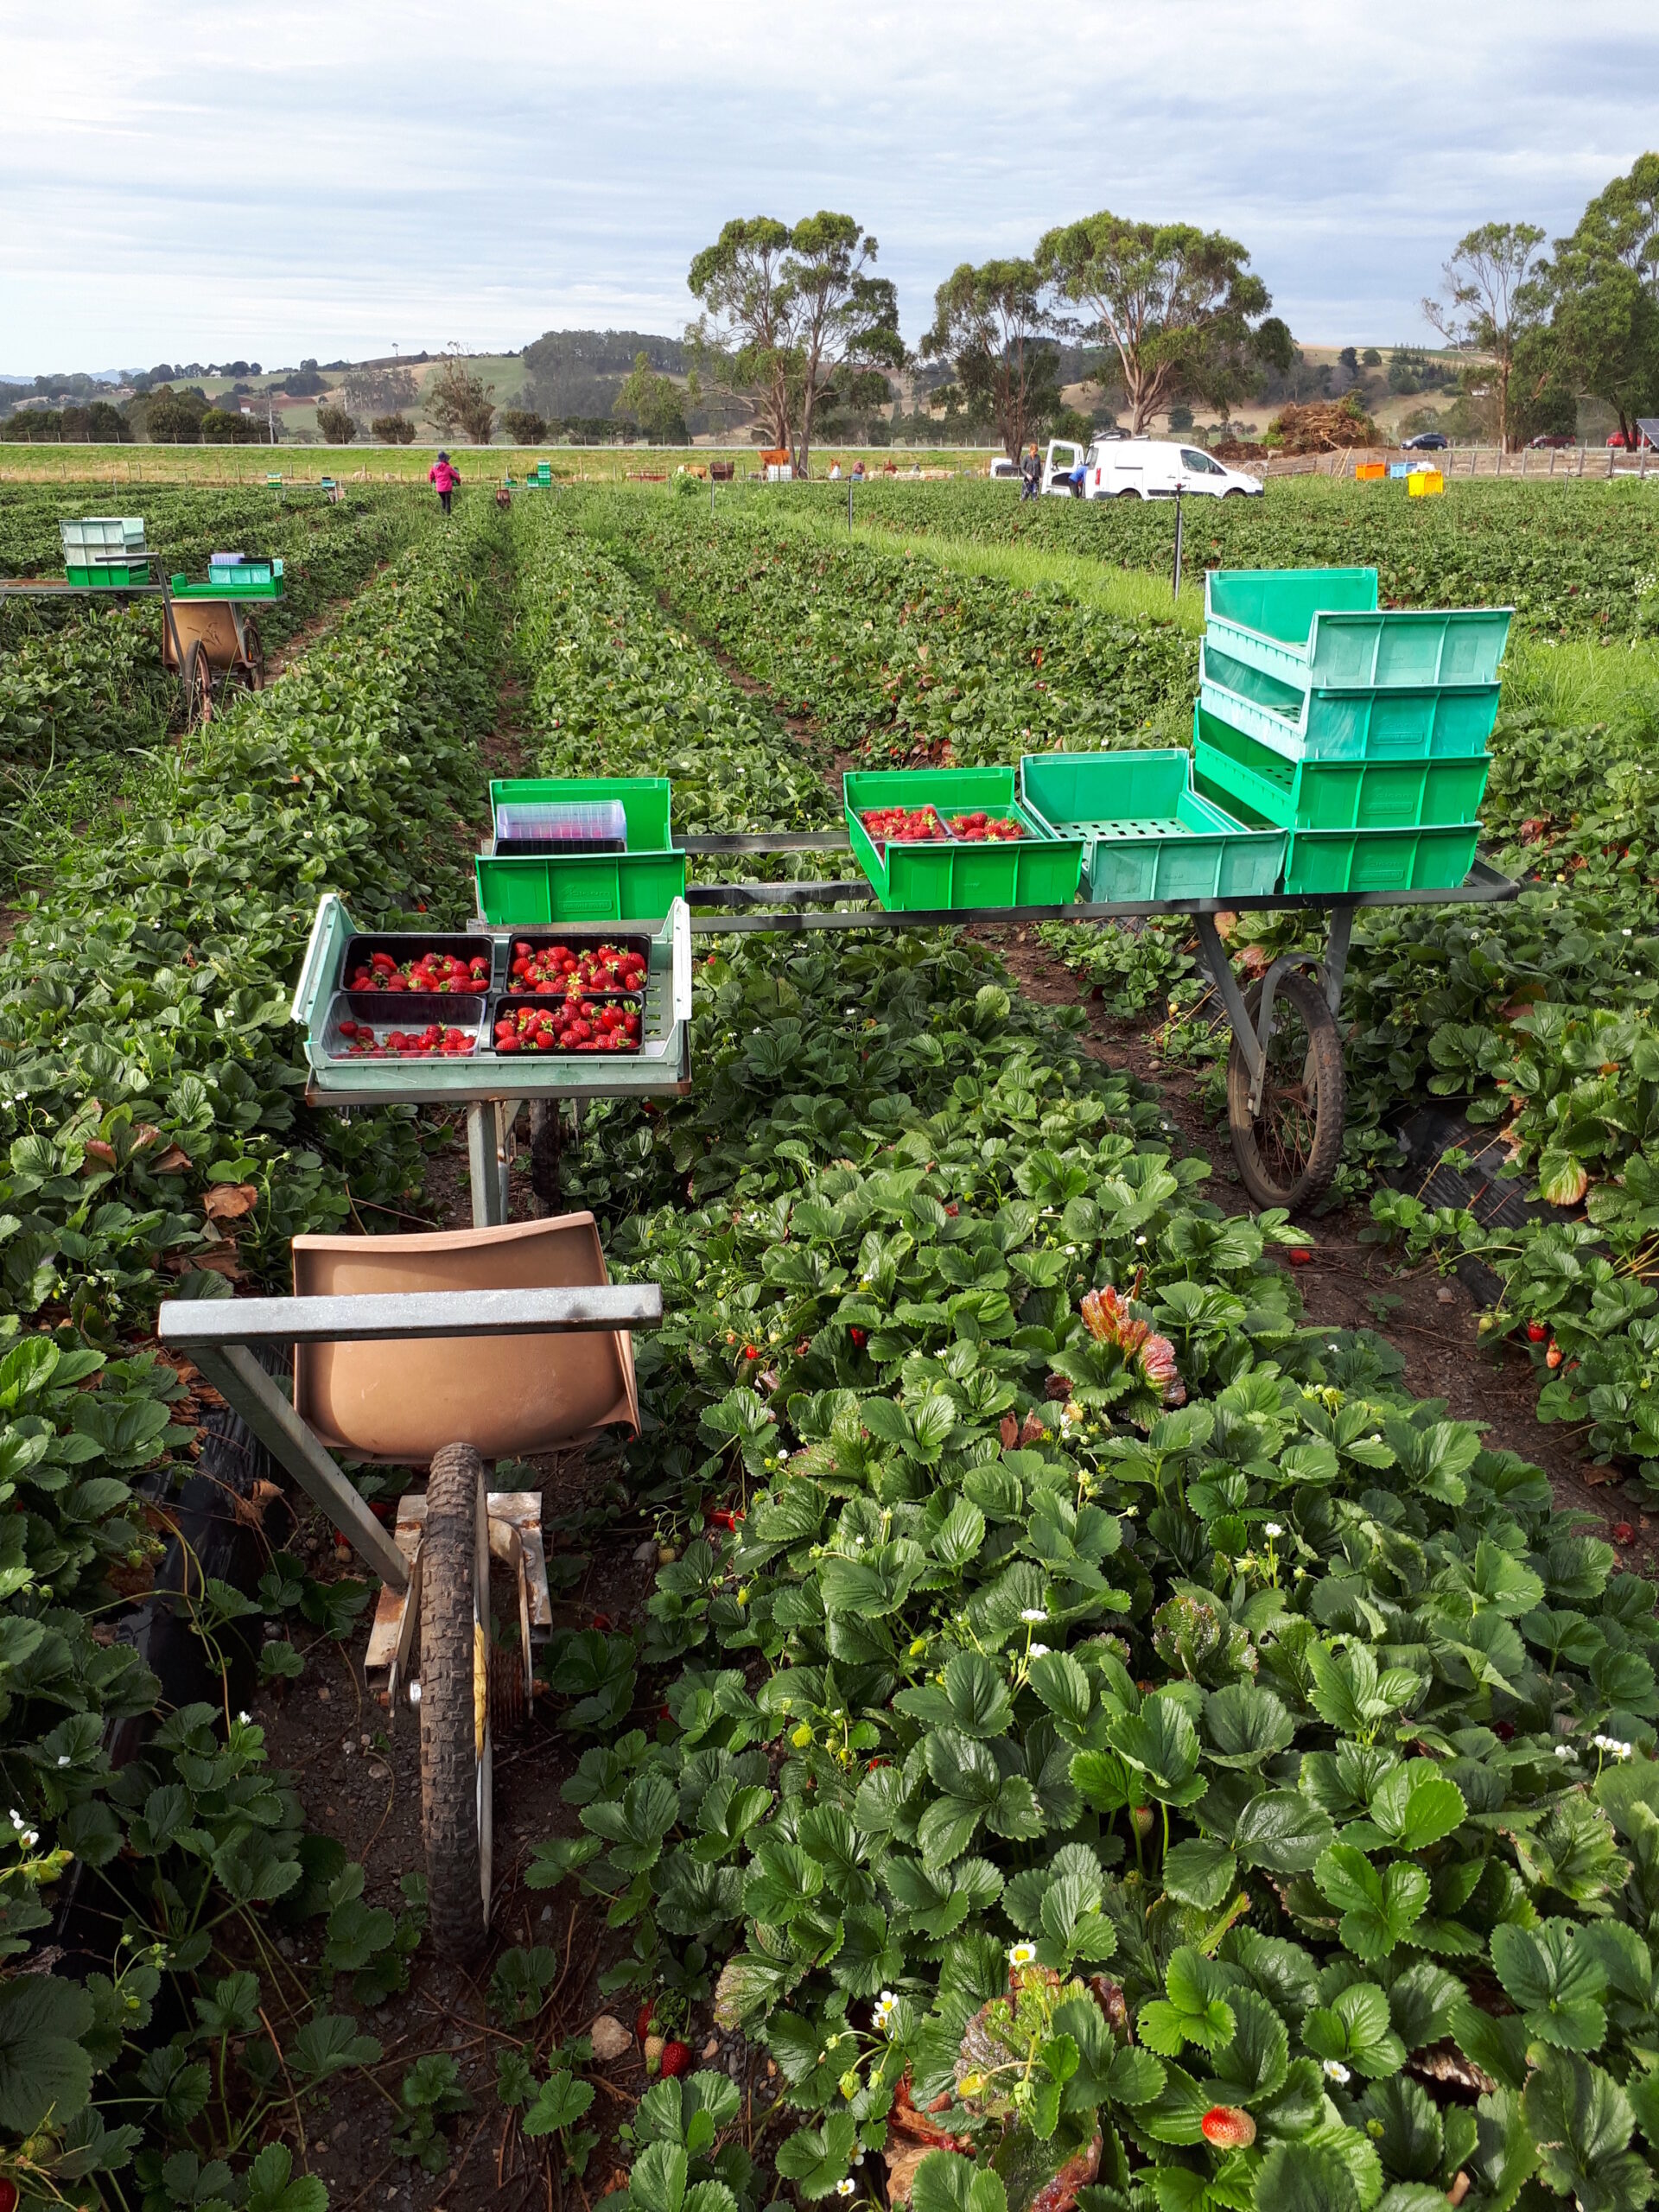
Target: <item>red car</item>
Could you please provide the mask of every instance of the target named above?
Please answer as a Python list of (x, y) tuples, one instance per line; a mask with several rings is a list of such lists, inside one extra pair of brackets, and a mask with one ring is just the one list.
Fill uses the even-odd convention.
[(1655, 450), (1654, 442), (1643, 433), (1628, 441), (1623, 432), (1616, 431), (1607, 438), (1606, 444), (1608, 448), (1636, 450), (1644, 446), (1649, 450)]

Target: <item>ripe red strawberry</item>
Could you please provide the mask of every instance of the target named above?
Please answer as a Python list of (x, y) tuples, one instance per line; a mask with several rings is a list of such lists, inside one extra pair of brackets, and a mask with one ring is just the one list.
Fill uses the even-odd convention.
[(1545, 1341), (1548, 1333), (1546, 1325), (1540, 1322), (1535, 1321), (1528, 1323), (1526, 1332), (1529, 1342), (1535, 1344)]
[(1622, 1522), (1613, 1525), (1611, 1531), (1612, 1541), (1622, 1548), (1635, 1543), (1637, 1532), (1633, 1525)]
[(1291, 1248), (1287, 1255), (1291, 1266), (1300, 1267), (1308, 1264), (1313, 1256), (1310, 1248)]
[(676, 2077), (685, 2072), (691, 2063), (692, 2054), (688, 2045), (677, 2039), (664, 2043), (660, 2057), (660, 2072), (665, 2077)]
[(849, 1328), (849, 1335), (855, 1348), (861, 1348), (868, 1343), (868, 1331), (855, 1325), (851, 1325)]
[(1248, 2148), (1255, 2140), (1256, 2128), (1251, 2115), (1241, 2107), (1218, 2106), (1209, 2109), (1201, 2119), (1201, 2130), (1206, 2140), (1219, 2148), (1230, 2150)]
[(654, 2001), (648, 1999), (640, 2005), (636, 2016), (635, 2032), (642, 2044), (651, 2032), (654, 2012)]
[(1546, 1365), (1552, 1370), (1559, 1368), (1561, 1363), (1563, 1354), (1558, 1344), (1552, 1339), (1546, 1353)]

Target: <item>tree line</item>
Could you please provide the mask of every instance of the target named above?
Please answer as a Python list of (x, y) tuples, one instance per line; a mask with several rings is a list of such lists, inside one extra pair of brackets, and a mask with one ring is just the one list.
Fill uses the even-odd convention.
[(715, 388), (750, 400), (773, 448), (788, 449), (798, 473), (810, 474), (812, 444), (840, 412), (892, 397), (889, 372), (933, 362), (950, 372), (929, 395), (931, 405), (993, 428), (1011, 455), (1059, 409), (1059, 340), (1077, 337), (1102, 348), (1109, 365), (1090, 380), (1122, 391), (1134, 435), (1171, 404), (1196, 398), (1225, 410), (1293, 360), (1293, 342), (1239, 241), (1188, 225), (1134, 222), (1104, 211), (1046, 232), (1030, 256), (962, 264), (936, 290), (934, 319), (913, 356), (903, 344), (893, 285), (872, 274), (879, 247), (853, 217), (823, 211), (791, 226), (771, 217), (733, 219), (692, 262), (687, 282), (702, 312), (687, 336)]
[(1659, 415), (1659, 153), (1649, 152), (1592, 199), (1572, 233), (1548, 245), (1543, 229), (1528, 222), (1490, 222), (1467, 233), (1447, 258), (1438, 296), (1424, 301), (1424, 313), (1451, 344), (1473, 350), (1489, 361), (1498, 442), (1507, 448), (1539, 434), (1573, 434), (1580, 396), (1599, 399), (1614, 411), (1625, 445), (1637, 443), (1638, 418)]

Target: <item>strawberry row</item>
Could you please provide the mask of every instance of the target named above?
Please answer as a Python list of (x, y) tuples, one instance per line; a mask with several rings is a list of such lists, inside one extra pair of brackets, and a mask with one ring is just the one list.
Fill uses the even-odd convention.
[[(24, 1948), (49, 1917), (35, 1891), (78, 1855), (94, 1885), (116, 1860), (153, 1867), (159, 1925), (208, 1929), (183, 1953), (123, 1948), (102, 1985), (34, 1981), (55, 1992), (44, 2065), (16, 2042), (10, 1983), (0, 1988), (9, 2126), (30, 2137), (35, 2174), (79, 2193), (85, 2171), (130, 2161), (141, 2133), (147, 2161), (260, 2141), (276, 2070), (226, 2075), (225, 2127), (177, 2090), (195, 2080), (186, 2034), (122, 2077), (118, 2127), (105, 2132), (99, 2108), (170, 1971), (172, 2012), (189, 2021), (224, 1988), (249, 1909), (294, 1891), (324, 1840), (306, 1837), (290, 1778), (266, 1774), (261, 1730), (200, 1707), (172, 1718), (142, 1764), (112, 1775), (102, 1745), (105, 1717), (143, 1714), (160, 1690), (130, 1645), (93, 1637), (92, 1620), (120, 1604), (110, 1576), (142, 1574), (157, 1553), (133, 1491), (141, 1471), (192, 1443), (182, 1381), (140, 1349), (158, 1298), (172, 1290), (213, 1295), (246, 1278), (284, 1279), (293, 1233), (338, 1226), (358, 1207), (404, 1209), (417, 1186), (423, 1147), (407, 1116), (310, 1117), (287, 1001), (323, 881), (340, 886), (376, 927), (461, 919), (467, 887), (453, 862), (458, 829), (477, 801), (479, 734), (493, 721), (502, 627), (488, 560), (502, 528), (493, 509), (479, 509), (397, 560), (277, 686), (217, 721), (125, 816), (99, 824), (63, 857), (0, 957), (3, 1173), (10, 1233), (0, 1254), (10, 1351), (0, 1366), (0, 1433), (9, 1506), (0, 1650), (36, 1657), (35, 1679), (9, 1672), (0, 1750), (16, 1814), (0, 1898), (0, 1941)], [(178, 1790), (170, 1827), (154, 1815), (147, 1770)], [(254, 2004), (281, 2018), (276, 1995), (245, 1973)], [(245, 1593), (224, 1592), (211, 1617), (251, 1608)], [(306, 2032), (327, 2038), (342, 2023), (321, 2013)]]

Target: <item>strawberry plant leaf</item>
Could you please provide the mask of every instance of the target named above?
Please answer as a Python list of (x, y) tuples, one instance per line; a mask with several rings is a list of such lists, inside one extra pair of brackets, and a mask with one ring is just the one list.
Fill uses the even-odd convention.
[(1582, 1931), (1572, 1922), (1558, 1918), (1543, 1920), (1531, 1929), (1505, 1922), (1491, 1931), (1492, 1961), (1506, 1993), (1523, 2016), (1528, 2032), (1542, 2042), (1565, 2050), (1592, 2052), (1599, 2048), (1606, 2033), (1606, 1972), (1594, 1948), (1582, 1941)]

